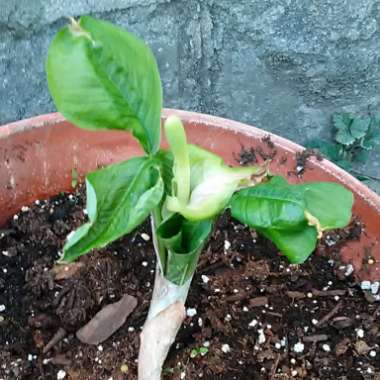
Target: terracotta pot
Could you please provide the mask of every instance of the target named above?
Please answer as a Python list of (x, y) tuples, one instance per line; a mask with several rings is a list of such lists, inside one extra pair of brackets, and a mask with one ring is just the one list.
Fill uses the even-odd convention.
[[(138, 145), (128, 132), (98, 132), (86, 131), (75, 127), (64, 119), (60, 114), (54, 113), (21, 121), (0, 127), (0, 155), (2, 164), (0, 168), (0, 225), (21, 208), (37, 199), (45, 198), (71, 188), (72, 169), (76, 169), (81, 176), (99, 166), (126, 159), (142, 152)], [(343, 259), (353, 263), (361, 279), (380, 280), (380, 197), (350, 175), (327, 160), (319, 161), (312, 157), (308, 162), (307, 169), (301, 179), (292, 174), (289, 178), (292, 182), (309, 181), (333, 181), (342, 183), (355, 194), (354, 215), (358, 216), (365, 225), (365, 231), (360, 240), (349, 244), (341, 250)], [(184, 121), (190, 142), (200, 145), (222, 156), (228, 163), (237, 165), (234, 155), (240, 151), (242, 145), (248, 147), (253, 146), (268, 150), (267, 146), (261, 139), (269, 133), (247, 125), (216, 117), (183, 111), (166, 109), (163, 113), (164, 118), (170, 114), (176, 114)], [(295, 153), (302, 150), (302, 147), (276, 135), (269, 134), (277, 150), (277, 154), (270, 164), (271, 172), (286, 175), (295, 168)], [(376, 261), (373, 265), (367, 265), (369, 255)]]

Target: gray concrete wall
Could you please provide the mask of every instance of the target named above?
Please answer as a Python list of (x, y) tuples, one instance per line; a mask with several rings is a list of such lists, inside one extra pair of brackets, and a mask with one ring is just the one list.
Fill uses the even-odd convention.
[[(50, 40), (59, 27), (66, 23), (65, 16), (89, 14), (114, 22), (135, 32), (149, 43), (157, 57), (164, 85), (165, 106), (209, 113), (249, 123), (302, 143), (308, 138), (328, 136), (330, 116), (335, 111), (347, 110), (355, 112), (380, 111), (380, 1), (371, 0), (154, 0), (0, 0), (0, 124), (52, 111), (54, 107), (48, 93), (44, 71), (44, 61)], [(380, 150), (376, 151), (363, 169), (369, 174), (380, 176)]]

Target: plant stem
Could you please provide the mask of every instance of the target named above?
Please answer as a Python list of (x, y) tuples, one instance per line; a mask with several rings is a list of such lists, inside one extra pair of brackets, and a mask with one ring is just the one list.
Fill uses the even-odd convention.
[(160, 266), (163, 273), (165, 272), (166, 262), (167, 257), (166, 253), (166, 249), (163, 243), (159, 237), (157, 236), (156, 231), (157, 228), (160, 224), (162, 220), (161, 215), (160, 206), (156, 206), (152, 211), (151, 215), (151, 219), (152, 237), (156, 254), (156, 255), (159, 267)]
[(158, 264), (156, 270), (155, 282), (152, 299), (149, 312), (141, 334), (140, 349), (138, 361), (138, 380), (161, 380), (162, 367), (172, 344), (185, 318), (185, 309), (184, 305), (187, 297), (191, 281), (191, 278), (183, 286), (178, 286), (164, 278), (160, 267)]

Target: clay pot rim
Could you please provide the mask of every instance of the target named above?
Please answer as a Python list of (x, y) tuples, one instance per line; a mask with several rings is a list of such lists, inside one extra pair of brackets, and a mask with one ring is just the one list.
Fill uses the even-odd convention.
[[(264, 130), (243, 123), (220, 117), (195, 112), (166, 108), (162, 112), (163, 119), (172, 114), (176, 115), (184, 121), (190, 121), (195, 124), (200, 124), (207, 125), (212, 128), (219, 128), (235, 132), (244, 134), (251, 137), (260, 138), (269, 135), (274, 143), (280, 146), (291, 154), (304, 150), (304, 147), (285, 138)], [(313, 163), (334, 176), (342, 183), (355, 190), (356, 194), (365, 200), (380, 213), (380, 196), (370, 189), (357, 179), (347, 172), (330, 161), (326, 159), (319, 161), (312, 157)], [(36, 128), (41, 128), (47, 125), (52, 125), (60, 123), (66, 120), (61, 114), (57, 113), (50, 113), (37, 116), (10, 123), (0, 127), (0, 139), (29, 130)]]

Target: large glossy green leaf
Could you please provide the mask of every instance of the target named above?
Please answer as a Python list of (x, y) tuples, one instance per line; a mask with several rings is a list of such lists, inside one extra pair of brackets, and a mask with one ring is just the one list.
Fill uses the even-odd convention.
[(308, 257), (315, 248), (318, 236), (324, 230), (345, 227), (351, 219), (351, 212), (353, 201), (353, 194), (338, 183), (317, 182), (313, 183), (290, 185), (281, 177), (273, 177), (269, 182), (237, 192), (233, 197), (231, 203), (231, 215), (241, 222), (255, 228), (274, 243), (293, 263), (302, 262)]
[(152, 209), (158, 205), (162, 198), (164, 187), (159, 171), (155, 166), (154, 160), (142, 157), (138, 157), (127, 161), (107, 167), (89, 174), (86, 179), (87, 193), (87, 207), (89, 222), (78, 229), (68, 240), (64, 247), (63, 261), (72, 261), (94, 248), (102, 247), (131, 231), (144, 221)]
[(49, 89), (58, 110), (69, 120), (81, 128), (92, 129), (109, 129), (130, 130), (142, 145), (145, 151), (149, 153), (157, 151), (160, 141), (160, 117), (162, 105), (162, 91), (160, 77), (155, 59), (149, 48), (144, 42), (125, 30), (106, 22), (97, 20), (88, 16), (83, 16), (79, 21), (65, 27), (58, 32), (49, 49), (46, 66)]
[(297, 229), (300, 225), (306, 221), (305, 214), (305, 204), (302, 191), (293, 186), (283, 182), (275, 177), (266, 183), (242, 190), (236, 193), (233, 197), (231, 203), (231, 208), (232, 216), (245, 224), (255, 228), (267, 228), (284, 230)]
[(319, 220), (322, 230), (325, 230), (345, 227), (349, 222), (351, 218), (351, 212), (353, 204), (353, 194), (340, 184), (329, 182), (312, 182), (293, 186), (301, 190), (303, 194), (307, 211)]
[(315, 228), (305, 224), (302, 229), (295, 231), (268, 229), (258, 229), (258, 232), (262, 234), (274, 243), (279, 250), (286, 256), (291, 263), (303, 263), (310, 255), (316, 247), (317, 239), (317, 232)]
[(178, 285), (184, 284), (193, 274), (196, 268), (199, 255), (212, 230), (213, 224), (212, 220), (205, 220), (196, 222), (192, 222), (184, 218), (179, 214), (173, 214), (162, 223), (157, 230), (157, 234), (164, 244), (167, 250), (167, 255), (166, 262), (164, 266), (165, 278)]

